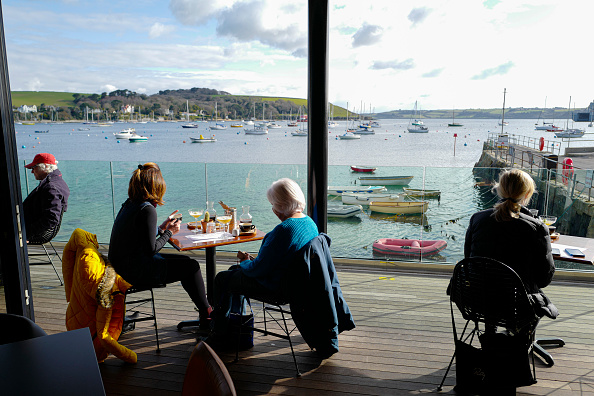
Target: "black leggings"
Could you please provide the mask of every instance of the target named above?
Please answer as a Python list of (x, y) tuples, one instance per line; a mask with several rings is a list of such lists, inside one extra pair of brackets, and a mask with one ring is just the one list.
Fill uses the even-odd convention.
[(155, 257), (158, 263), (165, 266), (166, 272), (164, 283), (169, 284), (180, 280), (183, 287), (201, 313), (205, 313), (210, 305), (207, 299), (204, 283), (199, 263), (195, 260), (183, 255), (171, 254), (159, 254), (160, 258)]

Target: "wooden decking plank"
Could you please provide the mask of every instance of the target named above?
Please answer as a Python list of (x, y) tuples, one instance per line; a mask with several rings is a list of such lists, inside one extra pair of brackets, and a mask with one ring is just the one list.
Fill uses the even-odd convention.
[[(292, 357), (286, 341), (258, 334), (254, 336), (254, 348), (240, 353), (240, 361), (234, 364), (234, 352), (220, 354), (231, 374), (240, 395), (274, 394), (293, 395), (407, 395), (419, 393), (434, 393), (450, 360), (454, 348), (448, 297), (444, 294), (450, 277), (445, 275), (397, 273), (387, 268), (379, 271), (338, 271), (345, 298), (353, 313), (357, 327), (339, 336), (340, 353), (321, 362), (297, 333), (293, 340), (297, 358), (303, 377), (296, 380)], [(154, 330), (151, 322), (137, 323), (134, 331), (121, 336), (120, 342), (138, 353), (139, 361), (136, 365), (127, 364), (110, 356), (100, 367), (108, 395), (172, 395), (181, 391), (187, 361), (196, 342), (196, 335), (192, 330), (176, 331), (178, 321), (197, 318), (193, 304), (178, 282), (155, 290), (158, 325), (162, 352), (157, 354)], [(550, 350), (556, 361), (555, 366), (548, 368), (537, 362), (538, 384), (518, 389), (517, 394), (538, 395), (594, 394), (594, 309), (590, 306), (594, 298), (594, 289), (589, 285), (564, 281), (554, 282), (545, 291), (562, 313), (556, 321), (544, 317), (537, 330), (537, 337), (560, 336), (568, 343), (565, 347)], [(31, 266), (32, 289), (36, 321), (49, 333), (65, 331), (64, 317), (67, 304), (63, 290), (50, 265)], [(443, 394), (451, 394), (455, 379), (455, 364), (447, 379)], [(220, 258), (219, 270), (225, 269), (235, 261)], [(455, 308), (458, 327), (463, 321)]]

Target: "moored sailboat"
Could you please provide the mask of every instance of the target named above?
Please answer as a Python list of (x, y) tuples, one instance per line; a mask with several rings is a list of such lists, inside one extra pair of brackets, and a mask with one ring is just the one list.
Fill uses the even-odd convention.
[(451, 127), (462, 127), (463, 125), (463, 124), (455, 122), (455, 111), (453, 108), (452, 115), (452, 123), (448, 123), (448, 126)]
[(412, 117), (417, 117), (417, 101), (415, 101), (415, 104), (413, 112), (410, 119), (409, 120), (409, 124), (407, 128), (408, 132), (413, 133), (428, 133), (428, 127), (424, 126), (422, 121), (419, 120), (415, 118), (414, 122)]

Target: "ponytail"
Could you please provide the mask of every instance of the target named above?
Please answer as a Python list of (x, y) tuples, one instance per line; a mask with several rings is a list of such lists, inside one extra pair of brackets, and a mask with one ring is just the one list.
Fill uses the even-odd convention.
[(501, 199), (494, 207), (494, 214), (496, 221), (510, 221), (514, 218), (518, 218), (522, 206), (528, 203), (535, 190), (535, 184), (533, 180), (527, 173), (517, 169), (501, 172), (497, 185), (496, 183), (494, 190)]

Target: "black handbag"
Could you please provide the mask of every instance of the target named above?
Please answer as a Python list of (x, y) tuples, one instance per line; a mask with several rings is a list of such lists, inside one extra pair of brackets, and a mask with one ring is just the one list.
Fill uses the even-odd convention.
[(238, 345), (238, 350), (245, 350), (253, 347), (253, 335), (254, 317), (250, 305), (243, 295), (238, 295), (234, 294), (232, 297), (232, 301), (229, 318), (229, 338), (232, 345)]

